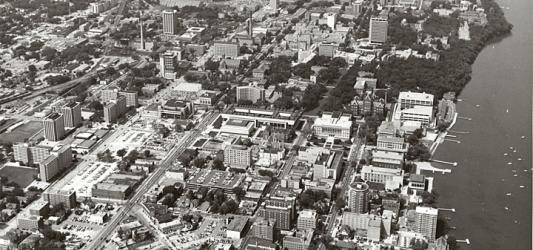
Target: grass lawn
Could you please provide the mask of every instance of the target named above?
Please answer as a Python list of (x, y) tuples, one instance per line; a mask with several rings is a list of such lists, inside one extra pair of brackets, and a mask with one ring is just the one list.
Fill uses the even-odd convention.
[(21, 188), (25, 188), (27, 186), (34, 180), (33, 176), (38, 174), (38, 169), (23, 167), (4, 166), (4, 167), (0, 169), (0, 176), (4, 176), (8, 178), (8, 181), (13, 181), (18, 184)]
[(22, 142), (29, 138), (35, 134), (40, 130), (43, 128), (42, 122), (36, 121), (31, 121), (17, 127), (13, 130), (10, 132), (1, 134), (0, 137), (0, 142), (4, 143), (9, 142), (13, 143)]

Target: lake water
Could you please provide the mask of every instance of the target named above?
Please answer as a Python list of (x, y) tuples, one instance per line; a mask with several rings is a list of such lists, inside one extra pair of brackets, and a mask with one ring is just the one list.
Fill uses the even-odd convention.
[(458, 102), (457, 109), (461, 116), (472, 118), (472, 121), (459, 119), (452, 130), (472, 132), (468, 134), (455, 134), (462, 143), (447, 141), (439, 147), (434, 157), (435, 159), (459, 162), (449, 175), (436, 175), (436, 190), (440, 195), (438, 207), (455, 208), (457, 213), (440, 212), (451, 219), (449, 224), (458, 228), (450, 233), (460, 239), (470, 238), (471, 245), (460, 244), (461, 249), (531, 249), (532, 237), (531, 229), (532, 197), (532, 148), (531, 144), (533, 65), (533, 15), (533, 0), (501, 0), (497, 2), (503, 7), (507, 18), (514, 26), (512, 35), (495, 44), (488, 45), (480, 54), (473, 66), (472, 80), (458, 97), (464, 101)]

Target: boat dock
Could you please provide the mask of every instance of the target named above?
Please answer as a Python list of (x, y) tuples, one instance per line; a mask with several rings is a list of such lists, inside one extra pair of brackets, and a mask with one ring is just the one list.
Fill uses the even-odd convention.
[(451, 169), (447, 169), (437, 168), (433, 166), (432, 166), (430, 162), (416, 162), (416, 173), (420, 175), (421, 171), (429, 171), (433, 173), (437, 172), (442, 174), (451, 173)]
[(456, 162), (450, 162), (444, 161), (433, 159), (430, 160), (430, 161), (439, 163), (451, 165), (455, 167), (459, 164)]

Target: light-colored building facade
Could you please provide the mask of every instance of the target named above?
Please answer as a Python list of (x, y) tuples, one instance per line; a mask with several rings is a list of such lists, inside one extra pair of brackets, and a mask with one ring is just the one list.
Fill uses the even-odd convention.
[(369, 28), (369, 41), (372, 43), (383, 43), (387, 40), (388, 28), (388, 20), (383, 18), (377, 17), (373, 17), (375, 18), (371, 18)]
[(240, 86), (236, 88), (236, 94), (237, 102), (242, 101), (250, 101), (253, 103), (255, 103), (259, 101), (264, 101), (265, 99), (265, 89), (261, 87), (253, 86)]
[(351, 136), (351, 132), (352, 124), (351, 117), (348, 115), (340, 115), (336, 116), (331, 113), (324, 113), (321, 117), (316, 119), (313, 125), (313, 129), (316, 136), (323, 138), (333, 137), (336, 139), (349, 140)]
[(64, 126), (68, 128), (72, 128), (76, 127), (80, 125), (82, 121), (81, 112), (81, 107), (80, 103), (76, 102), (71, 102), (62, 107), (62, 112), (64, 119)]
[(431, 242), (435, 241), (436, 236), (436, 232), (438, 215), (438, 208), (425, 207), (417, 206), (416, 211), (415, 223), (416, 227), (415, 231), (421, 234), (425, 237)]
[(176, 10), (172, 11), (163, 11), (162, 15), (163, 21), (163, 33), (169, 35), (176, 35), (178, 30), (178, 14)]
[(250, 166), (252, 162), (252, 152), (251, 148), (249, 148), (243, 145), (228, 145), (224, 150), (224, 163), (230, 166), (231, 167), (246, 168)]
[(365, 183), (359, 182), (355, 182), (350, 184), (348, 196), (348, 207), (352, 212), (359, 213), (366, 213), (368, 210), (368, 198), (369, 186)]
[(43, 123), (44, 129), (45, 139), (51, 141), (57, 141), (62, 139), (65, 133), (63, 115), (58, 113), (52, 113), (50, 114), (44, 118)]
[(298, 230), (314, 230), (316, 227), (317, 219), (317, 215), (316, 210), (310, 209), (305, 209), (303, 210), (298, 212), (297, 227)]

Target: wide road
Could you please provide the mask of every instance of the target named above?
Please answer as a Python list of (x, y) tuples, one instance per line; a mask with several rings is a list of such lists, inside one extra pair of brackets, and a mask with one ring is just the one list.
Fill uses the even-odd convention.
[(195, 128), (185, 133), (187, 133), (180, 141), (180, 142), (173, 147), (162, 162), (158, 169), (151, 175), (138, 187), (133, 196), (115, 216), (109, 221), (108, 225), (93, 238), (83, 249), (100, 249), (108, 237), (110, 237), (113, 232), (118, 225), (128, 214), (131, 209), (142, 200), (143, 196), (149, 189), (152, 186), (159, 180), (170, 167), (175, 159), (190, 145), (191, 145), (198, 136), (206, 129), (209, 124), (211, 124), (218, 115), (217, 111), (208, 114), (199, 122)]

